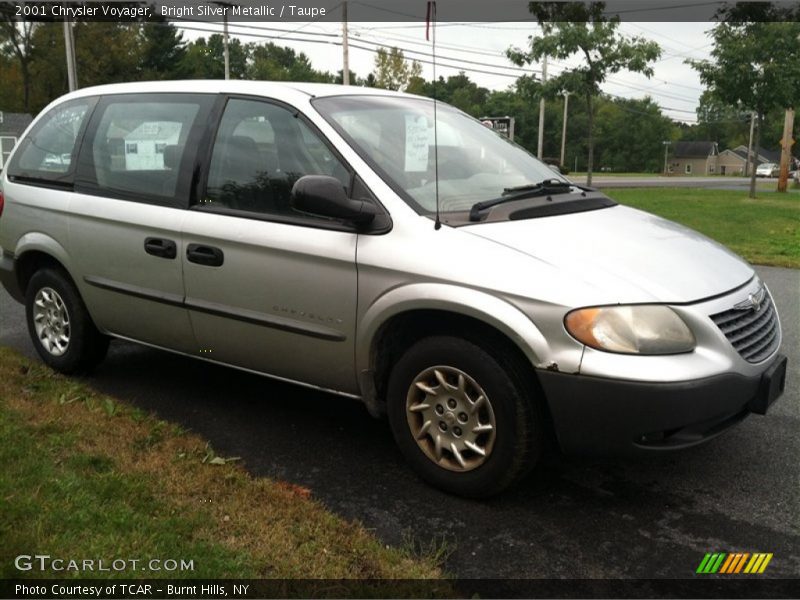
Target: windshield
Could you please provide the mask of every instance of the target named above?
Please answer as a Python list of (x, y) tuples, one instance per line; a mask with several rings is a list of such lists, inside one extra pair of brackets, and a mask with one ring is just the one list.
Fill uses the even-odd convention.
[[(315, 107), (415, 210), (423, 214), (433, 214), (436, 208), (435, 159), (433, 118), (434, 102), (423, 99), (370, 96), (323, 97), (314, 101)], [(437, 106), (438, 168), (440, 209), (442, 213), (467, 211), (478, 202), (499, 198), (507, 189), (533, 185), (549, 179), (565, 180), (550, 168), (523, 149), (478, 121), (444, 103)]]

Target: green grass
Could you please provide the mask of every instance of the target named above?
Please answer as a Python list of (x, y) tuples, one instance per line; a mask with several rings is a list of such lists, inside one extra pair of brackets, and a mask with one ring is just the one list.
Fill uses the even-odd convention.
[[(342, 579), (439, 578), (446, 549), (441, 542), (411, 541), (402, 548), (388, 548), (362, 527), (332, 514), (311, 497), (310, 490), (288, 483), (252, 477), (233, 459), (218, 456), (203, 438), (95, 391), (5, 348), (0, 348), (0, 561), (0, 578), (51, 577)], [(130, 562), (119, 572), (36, 570), (19, 572), (14, 565), (16, 556), (40, 554), (67, 559), (104, 559), (106, 566), (118, 558), (142, 560), (134, 569)], [(141, 569), (150, 558), (192, 561), (193, 570), (165, 572)], [(425, 594), (451, 595), (444, 581), (426, 587)], [(326, 591), (306, 586), (304, 593), (322, 596)]]
[(761, 193), (756, 200), (749, 199), (747, 192), (685, 188), (638, 188), (634, 189), (604, 189), (603, 191), (620, 203), (644, 210), (688, 226), (727, 246), (753, 264), (800, 268), (800, 193), (779, 194), (770, 192)]

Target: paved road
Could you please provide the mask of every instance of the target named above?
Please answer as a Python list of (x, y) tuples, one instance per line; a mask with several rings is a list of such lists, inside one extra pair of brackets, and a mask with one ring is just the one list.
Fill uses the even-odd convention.
[[(89, 382), (97, 388), (184, 425), (205, 436), (222, 455), (243, 457), (245, 466), (254, 474), (285, 479), (309, 487), (329, 508), (348, 518), (359, 520), (388, 543), (399, 544), (409, 535), (418, 540), (445, 539), (453, 550), (446, 567), (457, 576), (470, 578), (605, 577), (681, 578), (691, 576), (705, 552), (732, 550), (774, 552), (767, 574), (783, 577), (800, 577), (800, 329), (800, 270), (757, 268), (776, 296), (785, 330), (783, 352), (791, 356), (788, 390), (766, 417), (753, 416), (733, 430), (699, 449), (644, 460), (578, 459), (550, 458), (518, 489), (485, 503), (445, 496), (421, 483), (405, 466), (384, 423), (372, 421), (360, 404), (134, 345), (115, 342), (109, 357)], [(22, 308), (0, 290), (0, 343), (33, 354), (23, 323)]]

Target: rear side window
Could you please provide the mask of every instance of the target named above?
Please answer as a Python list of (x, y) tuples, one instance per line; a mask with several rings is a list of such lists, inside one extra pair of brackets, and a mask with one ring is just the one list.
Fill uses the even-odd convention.
[(198, 102), (114, 102), (106, 108), (91, 141), (92, 160), (97, 188), (102, 190), (127, 192), (172, 198), (176, 193), (180, 165), (187, 147), (188, 137), (200, 108)]
[(58, 105), (49, 111), (23, 140), (9, 167), (8, 171), (10, 178), (17, 178), (65, 183), (71, 183), (74, 170), (77, 151), (76, 145), (95, 99), (86, 98), (75, 100)]
[(168, 205), (185, 205), (188, 201), (188, 192), (191, 167), (201, 133), (196, 126), (206, 115), (213, 101), (212, 96), (183, 94), (141, 94), (108, 96), (100, 102), (87, 132), (81, 153), (77, 182), (79, 191), (121, 199)]

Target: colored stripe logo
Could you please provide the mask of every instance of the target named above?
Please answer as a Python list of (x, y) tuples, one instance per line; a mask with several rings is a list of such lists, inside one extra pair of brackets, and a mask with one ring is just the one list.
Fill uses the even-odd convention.
[(773, 557), (773, 553), (706, 553), (696, 571), (697, 574), (763, 574), (767, 566)]

